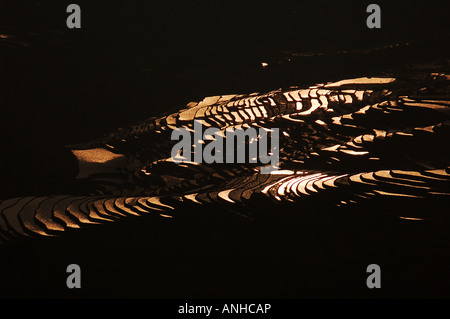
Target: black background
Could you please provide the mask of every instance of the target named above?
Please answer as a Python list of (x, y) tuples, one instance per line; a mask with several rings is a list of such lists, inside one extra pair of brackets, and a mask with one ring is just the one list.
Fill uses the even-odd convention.
[[(82, 14), (82, 28), (70, 30), (66, 26), (68, 1), (4, 1), (0, 2), (0, 33), (9, 37), (0, 41), (2, 196), (52, 193), (59, 188), (37, 171), (43, 169), (33, 161), (53, 163), (52, 154), (64, 145), (90, 140), (110, 131), (211, 95), (258, 92), (296, 85), (307, 85), (351, 77), (381, 74), (394, 67), (437, 59), (448, 59), (449, 11), (448, 1), (378, 1), (382, 11), (382, 28), (370, 30), (366, 26), (368, 1), (159, 1), (78, 1)], [(228, 212), (183, 211), (174, 221), (162, 221), (147, 217), (127, 220), (105, 227), (84, 229), (56, 239), (19, 242), (0, 248), (0, 296), (4, 298), (252, 298), (449, 298), (449, 224), (430, 221), (416, 222), (362, 212), (302, 212), (300, 208), (297, 215), (254, 222), (242, 219)], [(82, 271), (82, 289), (72, 291), (66, 287), (66, 266), (72, 263), (80, 264)], [(382, 271), (382, 288), (371, 290), (366, 287), (366, 266), (372, 263), (380, 264)], [(270, 64), (262, 69), (261, 62)]]

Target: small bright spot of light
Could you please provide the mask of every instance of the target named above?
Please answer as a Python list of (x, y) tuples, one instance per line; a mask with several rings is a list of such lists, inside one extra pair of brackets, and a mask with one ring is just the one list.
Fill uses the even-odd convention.
[(408, 217), (399, 216), (400, 219), (409, 220), (418, 221), (423, 220), (422, 218), (418, 218)]
[(268, 63), (264, 62), (261, 63), (261, 64), (263, 68), (267, 67), (268, 65)]

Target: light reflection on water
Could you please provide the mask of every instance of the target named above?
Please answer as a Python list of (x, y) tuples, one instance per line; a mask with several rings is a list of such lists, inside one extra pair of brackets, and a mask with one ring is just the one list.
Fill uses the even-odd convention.
[(407, 217), (399, 216), (400, 219), (407, 220), (416, 221), (420, 221), (424, 220), (423, 218), (419, 218)]

